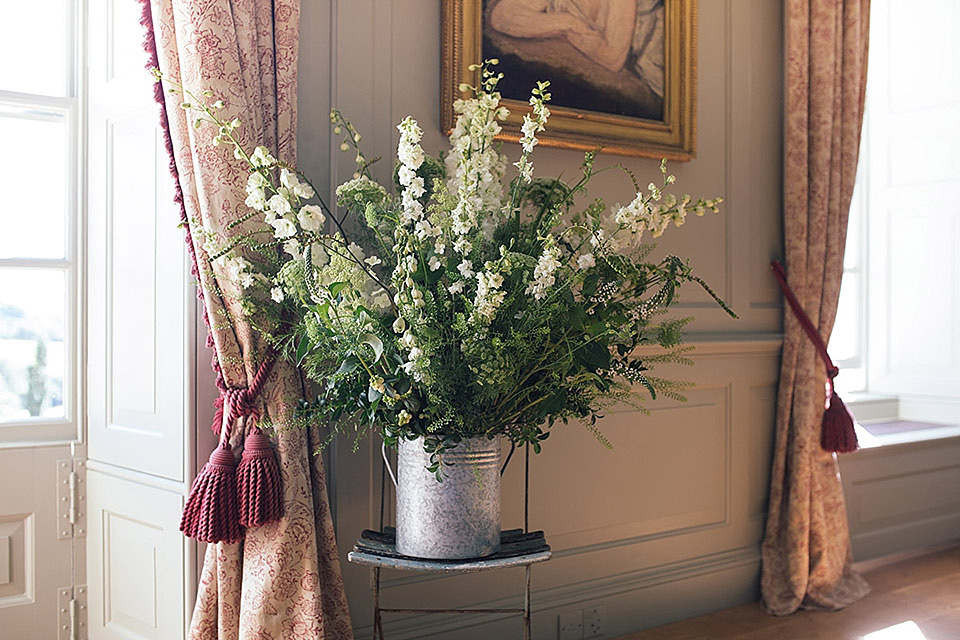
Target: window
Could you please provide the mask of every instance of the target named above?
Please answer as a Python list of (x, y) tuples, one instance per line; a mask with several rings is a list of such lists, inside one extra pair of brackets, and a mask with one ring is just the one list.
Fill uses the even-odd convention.
[(952, 34), (960, 23), (960, 4), (950, 0), (929, 0), (921, 10), (909, 0), (874, 0), (871, 9), (870, 54), (866, 112), (858, 178), (851, 213), (840, 305), (830, 347), (843, 371), (836, 381), (841, 390), (865, 391), (895, 398), (900, 408), (892, 418), (960, 425), (960, 44)]
[(80, 344), (79, 281), (80, 255), (80, 124), (78, 11), (74, 0), (34, 0), (30, 2), (5, 2), (0, 10), (0, 92), (0, 139), (4, 143), (0, 161), (0, 188), (4, 194), (0, 209), (0, 430), (0, 442), (72, 440), (77, 437), (80, 395), (78, 379)]

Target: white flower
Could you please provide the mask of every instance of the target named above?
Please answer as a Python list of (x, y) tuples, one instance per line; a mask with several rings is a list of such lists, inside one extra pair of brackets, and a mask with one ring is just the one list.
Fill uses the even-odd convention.
[(270, 289), (271, 297), (275, 302), (279, 303), (283, 302), (284, 298), (284, 293), (282, 287), (277, 286)]
[(380, 376), (376, 376), (370, 379), (370, 387), (381, 394), (385, 393), (386, 389), (384, 379)]
[(245, 204), (249, 207), (262, 212), (267, 206), (267, 201), (265, 193), (263, 189), (255, 189), (247, 193), (249, 194), (245, 200)]
[(474, 271), (472, 269), (472, 261), (464, 259), (460, 264), (458, 264), (457, 268), (461, 275), (466, 279), (470, 278), (474, 275)]
[(306, 205), (300, 208), (297, 219), (304, 230), (313, 231), (319, 231), (326, 220), (321, 208), (317, 205)]
[(258, 146), (250, 156), (250, 160), (254, 167), (260, 168), (261, 167), (267, 167), (276, 163), (276, 159), (270, 155), (266, 148), (262, 146)]
[(283, 242), (283, 250), (293, 258), (300, 258), (300, 242), (296, 239), (291, 239)]
[(273, 211), (279, 215), (283, 215), (292, 212), (292, 208), (289, 201), (283, 196), (277, 193), (268, 200), (267, 204), (271, 211)]
[(457, 281), (448, 286), (448, 291), (452, 294), (458, 294), (462, 292), (464, 287), (464, 281)]
[(548, 237), (547, 242), (535, 268), (533, 281), (531, 281), (525, 291), (526, 294), (533, 294), (535, 299), (539, 300), (546, 297), (546, 290), (555, 283), (554, 271), (560, 266), (559, 257), (559, 250), (556, 246), (552, 237)]
[(299, 182), (296, 173), (286, 168), (282, 168), (280, 174), (280, 182), (285, 187), (292, 190)]
[(279, 239), (288, 238), (295, 235), (298, 232), (295, 224), (286, 218), (280, 217), (270, 223), (274, 228), (274, 236)]
[(503, 282), (503, 276), (499, 273), (485, 271), (477, 274), (478, 283), (472, 318), (488, 322), (492, 320), (497, 310), (506, 296), (506, 292), (499, 290)]
[(413, 178), (407, 188), (406, 192), (411, 194), (415, 198), (419, 199), (425, 192), (423, 178), (418, 176)]
[(352, 242), (347, 247), (348, 251), (352, 254), (356, 261), (360, 262), (365, 259), (365, 255), (362, 248), (357, 244)]
[(402, 317), (397, 317), (394, 322), (392, 326), (394, 332), (400, 334), (404, 332), (406, 328), (406, 320)]
[(398, 414), (397, 423), (400, 427), (410, 422), (412, 418), (411, 414), (405, 410), (401, 410)]
[(441, 260), (435, 255), (430, 258), (428, 265), (431, 271), (435, 271), (439, 269), (442, 265)]
[(256, 171), (249, 174), (247, 181), (246, 188), (247, 193), (257, 189), (262, 189), (270, 184), (269, 182), (260, 172)]
[(406, 186), (410, 185), (412, 181), (416, 177), (416, 172), (410, 167), (406, 165), (401, 165), (398, 170), (398, 179), (401, 185)]
[(311, 263), (317, 268), (321, 268), (325, 266), (329, 263), (330, 259), (328, 254), (324, 247), (318, 243), (314, 243), (311, 248)]
[(579, 269), (583, 270), (595, 266), (596, 262), (594, 257), (592, 253), (585, 253), (578, 257), (577, 261), (577, 265)]
[(250, 263), (240, 256), (235, 256), (224, 260), (223, 262), (226, 272), (231, 280), (235, 281), (244, 289), (248, 288), (253, 285), (255, 278), (249, 271), (251, 267)]

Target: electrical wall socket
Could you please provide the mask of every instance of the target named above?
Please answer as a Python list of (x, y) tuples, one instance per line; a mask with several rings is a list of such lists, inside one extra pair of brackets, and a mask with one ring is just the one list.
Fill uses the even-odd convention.
[(605, 607), (601, 606), (596, 606), (582, 610), (583, 639), (600, 638), (603, 634), (603, 622), (605, 615)]
[(560, 613), (558, 617), (558, 640), (582, 640), (584, 637), (583, 612), (580, 610), (568, 610)]

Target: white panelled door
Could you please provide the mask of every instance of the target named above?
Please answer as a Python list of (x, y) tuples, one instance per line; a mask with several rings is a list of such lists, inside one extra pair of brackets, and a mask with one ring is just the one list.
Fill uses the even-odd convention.
[(89, 638), (172, 640), (184, 637), (193, 585), (193, 547), (178, 531), (180, 514), (191, 476), (193, 417), (192, 384), (195, 311), (183, 239), (153, 94), (152, 77), (145, 68), (138, 4), (130, 0), (89, 0), (89, 287), (88, 480), (89, 525), (88, 544)]

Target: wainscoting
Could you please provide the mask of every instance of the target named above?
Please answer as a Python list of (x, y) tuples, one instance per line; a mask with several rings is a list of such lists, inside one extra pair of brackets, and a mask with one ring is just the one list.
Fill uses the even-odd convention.
[[(533, 568), (534, 638), (556, 639), (558, 618), (582, 610), (601, 609), (605, 638), (755, 599), (759, 568), (759, 546), (765, 508), (779, 352), (779, 340), (697, 342), (693, 368), (679, 367), (671, 375), (697, 382), (686, 403), (658, 400), (647, 417), (633, 411), (611, 411), (600, 425), (614, 447), (608, 451), (578, 424), (559, 425), (540, 455), (531, 458), (530, 527), (545, 530), (555, 557)], [(382, 604), (388, 607), (515, 607), (522, 603), (523, 570), (505, 570), (460, 576), (383, 572)], [(372, 444), (359, 451), (338, 454), (338, 534), (344, 555), (363, 528), (374, 526), (379, 512), (380, 448)], [(520, 620), (483, 614), (471, 617), (409, 615), (385, 620), (390, 638), (456, 637), (473, 638), (510, 637)], [(368, 569), (344, 562), (343, 570), (357, 633), (362, 638), (372, 633)], [(523, 526), (523, 465), (519, 455), (504, 475), (504, 528)], [(387, 523), (393, 516), (388, 488)]]
[(840, 464), (855, 559), (861, 561), (924, 546), (939, 544), (960, 539), (960, 436), (939, 439), (884, 445), (841, 456)]

